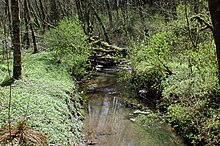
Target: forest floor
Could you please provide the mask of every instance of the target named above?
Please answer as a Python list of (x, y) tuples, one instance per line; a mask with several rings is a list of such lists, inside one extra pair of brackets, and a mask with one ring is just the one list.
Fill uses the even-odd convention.
[[(77, 94), (74, 83), (71, 77), (66, 69), (65, 65), (56, 62), (52, 52), (41, 52), (36, 54), (23, 54), (22, 75), (22, 80), (16, 80), (11, 86), (11, 99), (10, 96), (10, 86), (3, 86), (8, 81), (9, 77), (7, 61), (0, 64), (0, 84), (1, 82), (0, 91), (0, 127), (2, 128), (10, 121), (12, 125), (16, 125), (18, 123), (22, 121), (27, 120), (27, 124), (35, 130), (40, 132), (46, 135), (48, 144), (67, 145), (76, 143), (82, 136), (80, 132), (82, 125), (82, 121), (83, 117), (80, 102), (80, 96)], [(12, 65), (12, 60), (9, 64), (10, 70)], [(0, 130), (0, 136), (2, 134)], [(8, 116), (10, 113), (10, 118)]]

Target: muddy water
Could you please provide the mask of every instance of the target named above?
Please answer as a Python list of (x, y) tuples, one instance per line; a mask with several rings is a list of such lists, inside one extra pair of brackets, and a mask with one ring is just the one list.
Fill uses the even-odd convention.
[(121, 95), (121, 89), (123, 85), (117, 83), (118, 78), (117, 76), (117, 72), (114, 68), (110, 70), (106, 70), (94, 77), (92, 81), (88, 83), (85, 87), (87, 91), (87, 101), (85, 106), (87, 109), (87, 114), (84, 121), (85, 127), (83, 132), (85, 136), (85, 140), (87, 145), (105, 146), (179, 146), (184, 145), (179, 138), (175, 136), (175, 134), (171, 128), (167, 125), (155, 126), (150, 127), (144, 130), (142, 126), (138, 125), (134, 122), (129, 119), (129, 114), (134, 111), (125, 107), (124, 102), (126, 98)]

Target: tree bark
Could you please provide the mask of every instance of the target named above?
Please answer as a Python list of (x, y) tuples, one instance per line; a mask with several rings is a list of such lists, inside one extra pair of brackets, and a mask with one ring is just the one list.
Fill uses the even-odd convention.
[(218, 65), (219, 79), (220, 81), (220, 1), (218, 0), (210, 0), (208, 1), (209, 5), (209, 8), (211, 16), (213, 27), (213, 34), (216, 46), (217, 57)]
[(34, 53), (33, 51), (34, 54), (38, 52), (36, 41), (35, 33), (33, 29), (32, 23), (30, 23), (30, 26), (32, 37), (34, 49)]
[[(30, 14), (31, 16), (30, 11), (29, 7), (30, 9), (30, 4), (28, 0), (27, 3), (27, 8), (28, 12), (27, 10), (27, 16), (28, 16), (30, 28), (32, 36), (33, 43), (34, 49), (33, 53), (37, 53), (38, 51), (37, 47), (35, 34), (32, 23), (30, 19)], [(45, 21), (42, 23), (45, 24)], [(45, 29), (44, 27), (43, 29)]]
[(119, 20), (119, 16), (118, 5), (118, 0), (114, 0), (113, 9), (114, 10), (116, 11), (116, 20)]
[(12, 19), (12, 30), (13, 28), (12, 37), (12, 42), (14, 54), (13, 52), (14, 59), (13, 68), (13, 78), (16, 79), (21, 79), (22, 75), (21, 57), (21, 53), (20, 40), (20, 26), (19, 11), (19, 7), (18, 0), (11, 0)]
[(38, 29), (39, 27), (40, 29), (40, 24), (38, 19), (39, 17), (31, 4), (29, 3), (30, 14), (31, 16), (31, 13), (34, 18), (34, 22)]
[(105, 0), (107, 11), (109, 20), (110, 28), (112, 28), (113, 24), (112, 17), (111, 6), (110, 8), (109, 0)]
[(25, 27), (24, 42), (25, 48), (28, 49), (30, 48), (30, 44), (29, 33), (29, 26), (30, 22), (29, 11), (28, 7), (27, 0), (24, 0), (24, 11), (25, 15), (24, 13), (25, 17)]
[(75, 0), (75, 3), (78, 15), (80, 21), (83, 22), (83, 18), (82, 14), (84, 14), (82, 12), (81, 5), (79, 0)]
[(50, 0), (50, 7), (51, 5), (50, 10), (50, 19), (53, 24), (56, 24), (58, 21), (60, 17), (58, 16), (60, 16), (59, 13), (56, 0)]
[(94, 13), (102, 28), (104, 33), (105, 39), (107, 43), (111, 44), (110, 41), (109, 36), (108, 38), (108, 34), (102, 21), (95, 9), (91, 3), (91, 7)]
[(9, 0), (5, 0), (5, 4), (7, 9), (7, 13), (5, 10), (5, 14), (6, 13), (8, 17), (9, 26), (9, 30), (11, 33), (12, 29), (11, 23), (12, 25), (11, 20), (11, 10), (9, 4)]
[(43, 34), (44, 34), (46, 26), (45, 24), (46, 18), (43, 5), (42, 0), (39, 0), (40, 7), (42, 16), (42, 20)]
[(2, 57), (2, 61), (4, 64), (5, 57), (5, 53), (7, 56), (6, 52), (7, 48), (7, 26), (6, 28), (7, 24), (6, 20), (7, 22), (8, 7), (8, 1), (7, 0), (3, 1), (5, 2), (4, 8), (4, 12), (3, 17), (1, 21), (2, 21), (3, 29), (4, 38), (2, 42), (3, 43), (3, 47), (1, 48), (3, 48)]

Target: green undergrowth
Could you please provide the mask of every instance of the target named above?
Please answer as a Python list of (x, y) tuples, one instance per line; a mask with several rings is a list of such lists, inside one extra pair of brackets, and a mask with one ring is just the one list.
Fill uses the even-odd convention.
[[(139, 91), (144, 91), (144, 95), (152, 95), (150, 96), (144, 96), (148, 101), (157, 99), (156, 105), (161, 112), (166, 115), (166, 121), (170, 123), (175, 129), (193, 145), (218, 145), (220, 142), (219, 134), (220, 128), (220, 108), (218, 74), (215, 48), (210, 34), (204, 33), (207, 40), (202, 40), (197, 44), (197, 48), (192, 48), (189, 43), (185, 41), (183, 36), (179, 37), (173, 31), (161, 31), (151, 35), (148, 39), (148, 41), (140, 44), (132, 44), (132, 48), (130, 54), (132, 73), (125, 76), (125, 79), (130, 81), (131, 85), (136, 92), (143, 94)], [(179, 43), (183, 40), (182, 44)]]
[[(23, 76), (22, 80), (16, 80), (12, 85), (11, 115), (11, 119), (12, 124), (25, 119), (28, 119), (28, 123), (32, 128), (45, 134), (47, 138), (49, 144), (62, 145), (66, 145), (73, 144), (81, 137), (80, 130), (82, 126), (82, 122), (81, 121), (83, 117), (81, 114), (81, 107), (79, 103), (80, 97), (76, 92), (73, 80), (67, 71), (67, 69), (64, 64), (58, 63), (55, 62), (54, 54), (51, 52), (42, 52), (37, 54), (25, 54), (23, 58)], [(0, 87), (0, 125), (1, 127), (8, 122), (9, 92), (10, 94), (9, 85), (4, 87)], [(7, 76), (7, 64), (1, 64), (0, 71), (1, 76), (0, 81), (3, 82)]]
[(55, 56), (57, 61), (62, 63), (63, 64), (69, 65), (70, 70), (72, 75), (73, 76), (78, 80), (82, 79), (87, 73), (87, 69), (90, 65), (89, 60), (89, 56), (91, 55), (91, 51), (92, 51), (91, 47), (88, 43), (88, 36), (86, 36), (84, 32), (80, 22), (75, 18), (73, 18), (69, 19), (65, 18), (59, 22), (57, 26), (49, 31), (50, 37), (51, 38), (47, 40), (47, 43), (50, 47), (55, 53)]

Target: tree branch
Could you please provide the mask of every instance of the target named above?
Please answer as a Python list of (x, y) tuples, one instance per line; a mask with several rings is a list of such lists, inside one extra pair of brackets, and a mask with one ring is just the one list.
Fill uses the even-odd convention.
[(213, 27), (207, 22), (202, 18), (201, 17), (197, 15), (198, 16), (194, 16), (191, 18), (191, 22), (193, 20), (197, 20), (202, 26), (204, 24), (206, 26), (201, 29), (199, 30), (201, 31), (205, 31), (203, 30), (210, 29), (213, 33)]

